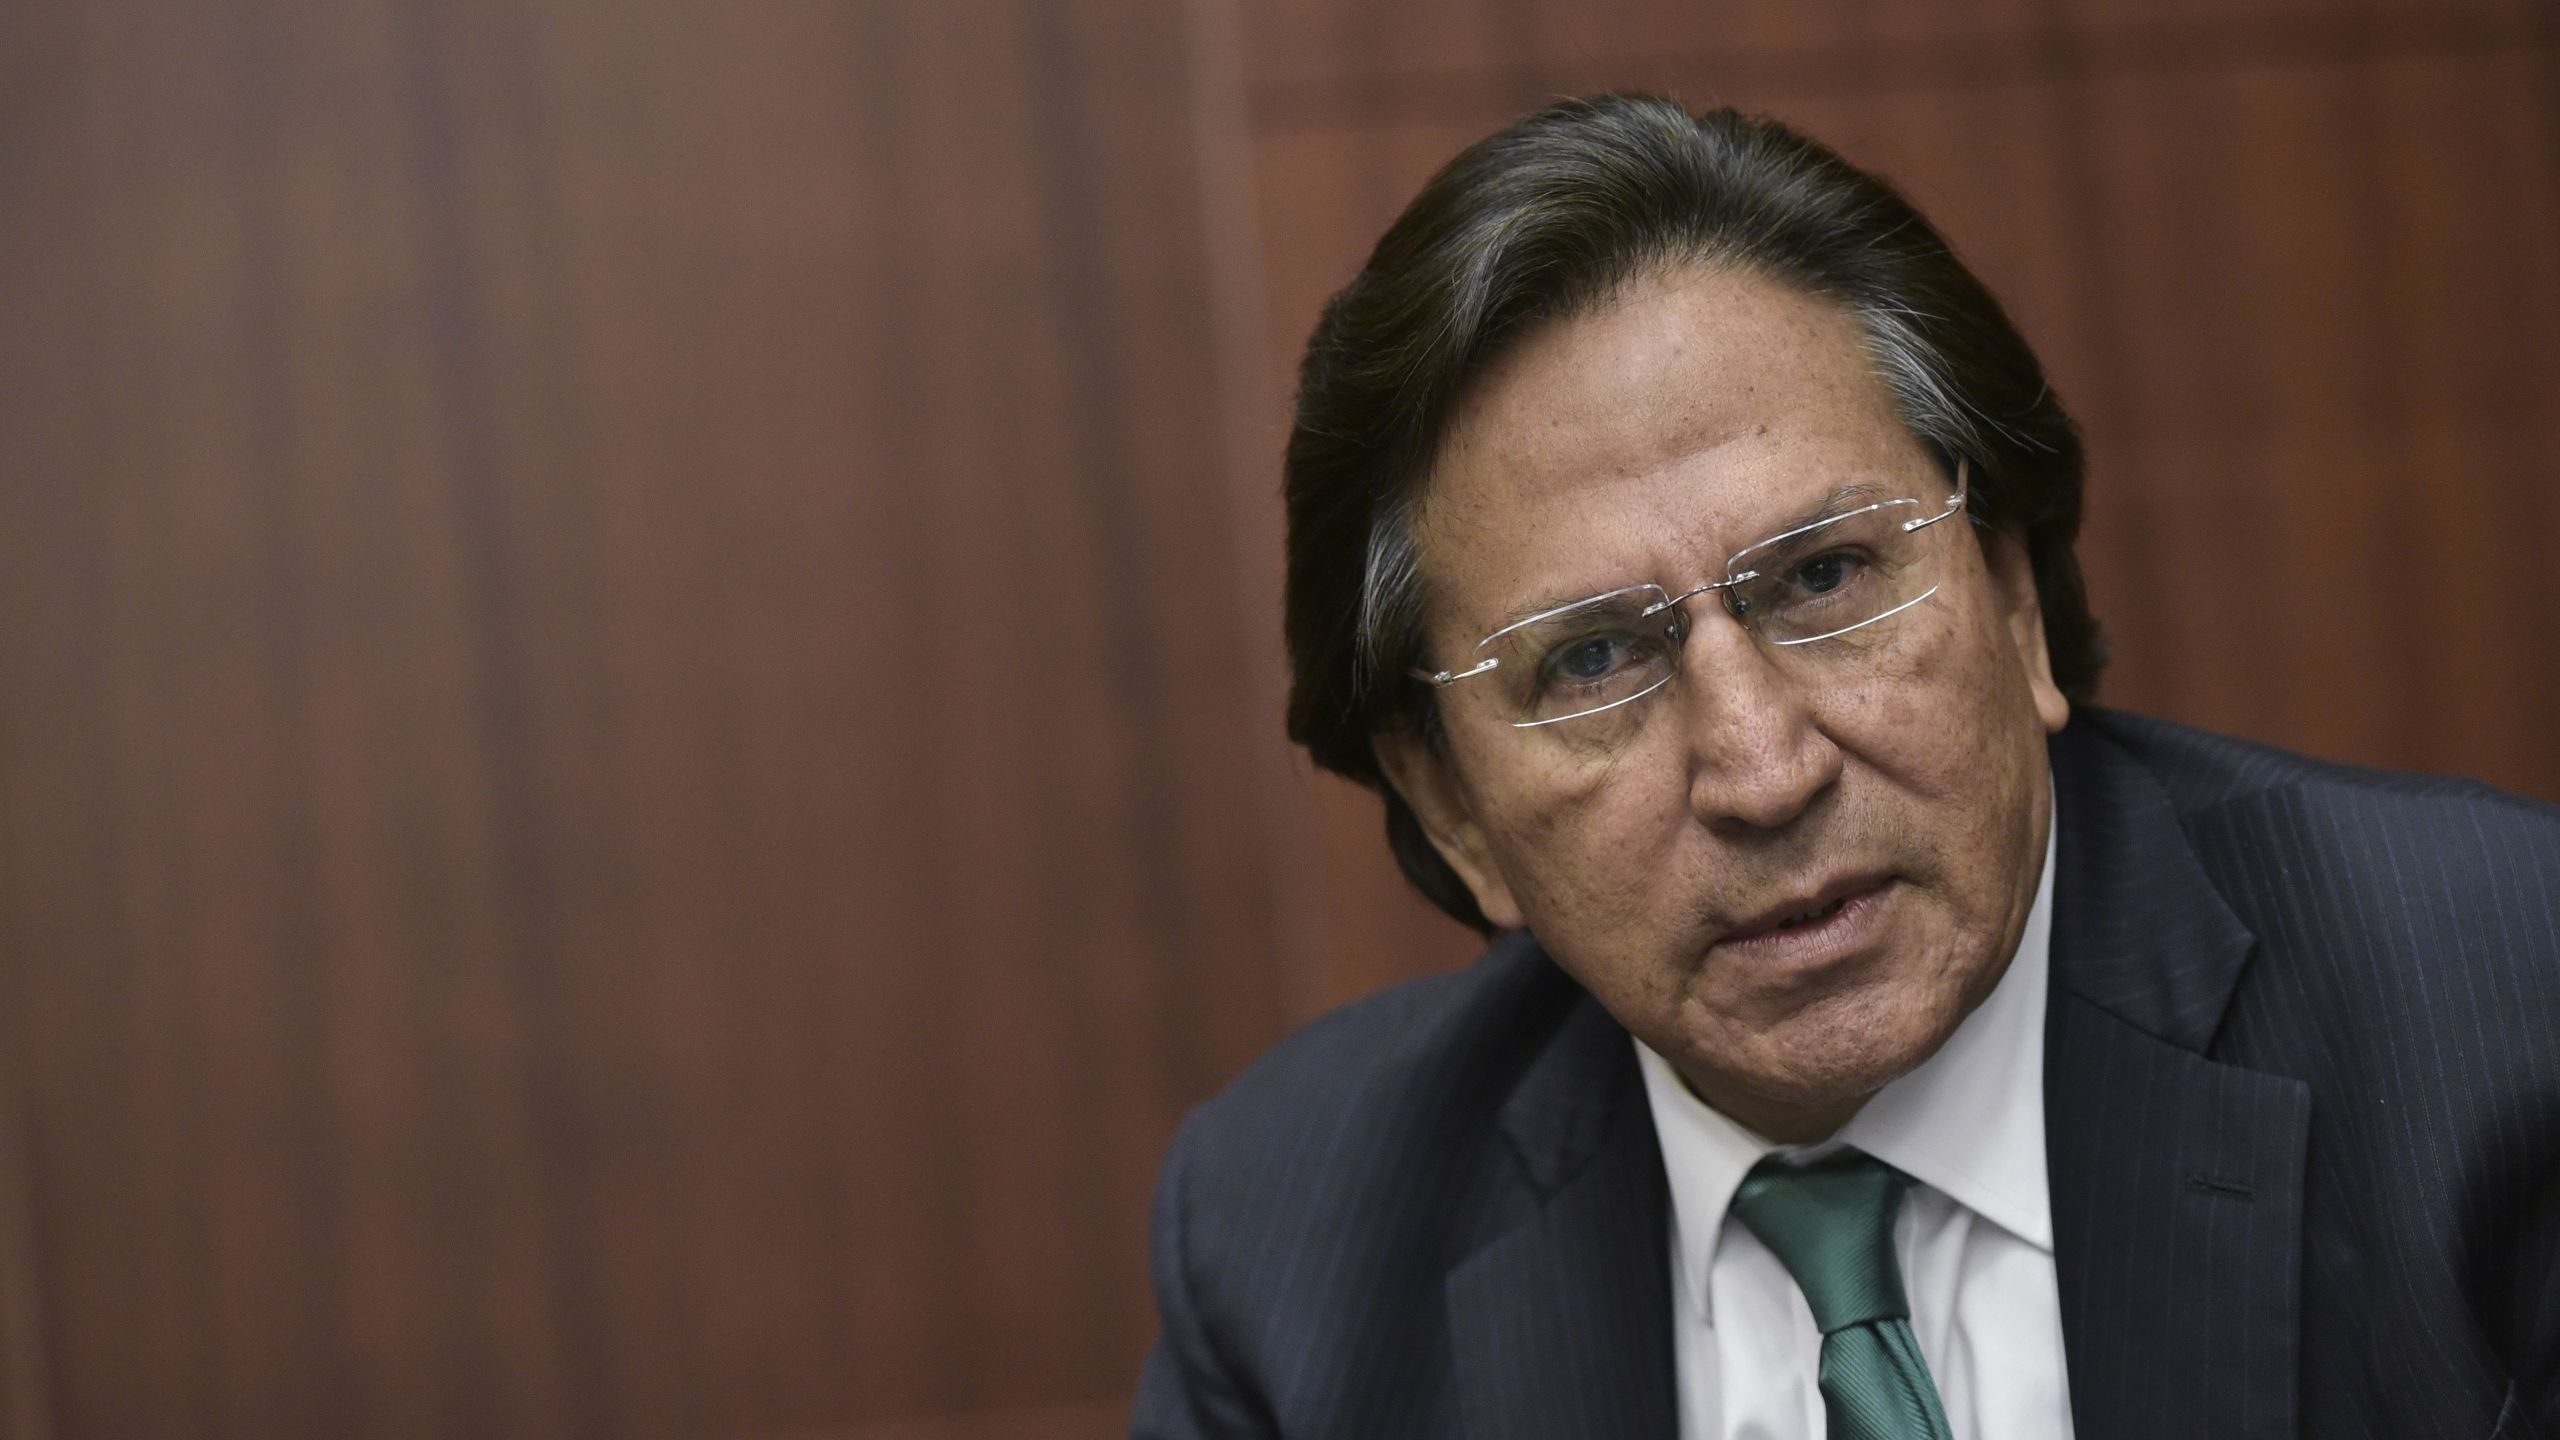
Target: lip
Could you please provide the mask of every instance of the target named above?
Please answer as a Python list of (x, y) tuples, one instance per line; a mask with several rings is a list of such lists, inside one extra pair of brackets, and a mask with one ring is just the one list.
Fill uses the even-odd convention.
[[(1839, 877), (1815, 889), (1776, 902), (1730, 926), (1713, 948), (1737, 959), (1760, 963), (1810, 964), (1837, 958), (1864, 945), (1880, 926), (1895, 884), (1889, 875), (1864, 873)], [(1811, 923), (1785, 924), (1787, 918), (1836, 904), (1839, 908)]]

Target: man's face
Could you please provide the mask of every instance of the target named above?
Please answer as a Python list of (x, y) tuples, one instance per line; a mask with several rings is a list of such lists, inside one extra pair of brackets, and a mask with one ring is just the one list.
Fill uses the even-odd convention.
[[(1497, 925), (1523, 925), (1633, 1033), (1672, 1060), (1712, 1104), (1780, 1139), (1827, 1130), (1873, 1091), (1929, 1056), (1995, 984), (2022, 931), (2041, 861), (2049, 810), (2044, 735), (2068, 716), (2049, 674), (2032, 580), (2020, 546), (1956, 518), (1916, 533), (1940, 589), (1868, 632), (1787, 654), (1749, 634), (1711, 595), (1693, 599), (1676, 682), (1628, 707), (1597, 746), (1560, 728), (1515, 730), (1489, 676), (1442, 689), (1446, 751), (1390, 736), (1379, 747), (1395, 782)], [(1426, 492), (1415, 534), (1429, 591), (1428, 663), (1463, 670), (1475, 643), (1537, 601), (1656, 581), (1677, 592), (1724, 575), (1724, 559), (1850, 484), (1940, 510), (1952, 486), (1899, 419), (1849, 313), (1749, 273), (1685, 270), (1636, 283), (1602, 310), (1533, 333), (1481, 380), (1457, 419)]]

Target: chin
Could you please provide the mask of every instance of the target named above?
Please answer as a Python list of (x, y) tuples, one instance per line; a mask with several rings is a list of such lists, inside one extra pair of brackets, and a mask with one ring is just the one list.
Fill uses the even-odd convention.
[(1906, 994), (1865, 992), (1850, 993), (1802, 1012), (1766, 1037), (1772, 1048), (1753, 1058), (1762, 1060), (1761, 1073), (1735, 1078), (1773, 1103), (1794, 1107), (1827, 1107), (1860, 1102), (1920, 1066), (1944, 1044), (1962, 1018), (1961, 1006), (1951, 1003), (1916, 1002)]

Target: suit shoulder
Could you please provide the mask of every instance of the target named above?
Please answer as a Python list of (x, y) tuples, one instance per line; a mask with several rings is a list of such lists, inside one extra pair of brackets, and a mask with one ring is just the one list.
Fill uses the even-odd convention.
[[(2184, 828), (2201, 839), (2231, 827), (2259, 827), (2261, 842), (2279, 842), (2280, 852), (2318, 858), (2377, 879), (2410, 881), (2427, 867), (2417, 864), (2420, 848), (2491, 849), (2529, 865), (2560, 868), (2560, 807), (2458, 776), (2383, 770), (2318, 759), (2279, 748), (2124, 712), (2094, 711), (2087, 718), (2093, 729), (2140, 760), (2168, 794)], [(2284, 833), (2266, 833), (2263, 826), (2274, 816), (2285, 817)], [(2467, 867), (2475, 873), (2502, 867)]]
[(1261, 1170), (1299, 1164), (1367, 1137), (1378, 1139), (1418, 1112), (1480, 1106), (1487, 1121), (1512, 1078), (1582, 995), (1524, 932), (1503, 938), (1467, 969), (1411, 981), (1335, 1009), (1287, 1036), (1196, 1112), (1186, 1127), (1186, 1142), (1218, 1153), (1219, 1168)]
[(2430, 1023), (2471, 1028), (2560, 1003), (2560, 809), (2468, 779), (2345, 766), (2138, 716), (2102, 715), (2098, 731), (2134, 754), (2169, 793), (2183, 828), (2219, 892), (2260, 943), (2257, 969), (2302, 992), (2329, 996), (2332, 1021), (2386, 1040)]
[(2306, 1209), (2331, 1217), (2304, 1250), (2305, 1292), (2347, 1297), (2381, 1334), (2424, 1326), (2479, 1337), (2485, 1362), (2516, 1375), (2521, 1356), (2544, 1354), (2554, 1325), (2549, 1257), (2560, 1254), (2560, 1206), (2518, 1200), (2560, 1193), (2560, 1055), (2547, 1036), (2560, 992), (2560, 809), (2465, 779), (2361, 770), (2131, 717), (2110, 717), (2103, 730), (2137, 755), (2168, 790), (2197, 858), (2254, 943), (2211, 1048), (2215, 1059), (2304, 1082), (2312, 1099), (2305, 1171)]
[(1185, 1120), (1159, 1186), (1154, 1226), (1159, 1294), (1178, 1294), (1180, 1311), (1275, 1406), (1325, 1391), (1324, 1375), (1416, 1373), (1436, 1362), (1438, 1298), (1445, 1268), (1527, 1200), (1502, 1116), (1524, 1073), (1589, 998), (1524, 935), (1504, 939), (1467, 970), (1402, 985), (1329, 1013), (1284, 1040)]

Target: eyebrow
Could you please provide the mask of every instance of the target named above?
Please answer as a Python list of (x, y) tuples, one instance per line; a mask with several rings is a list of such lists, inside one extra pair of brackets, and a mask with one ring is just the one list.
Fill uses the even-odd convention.
[[(1766, 541), (1889, 499), (1901, 498), (1874, 481), (1858, 481), (1837, 485), (1819, 500), (1785, 518), (1727, 554), (1727, 558)], [(1656, 584), (1672, 591), (1685, 589), (1690, 582), (1655, 580), (1635, 580), (1594, 591), (1545, 596), (1516, 606), (1499, 618), (1488, 634), (1497, 633), (1548, 612), (1645, 584)]]

